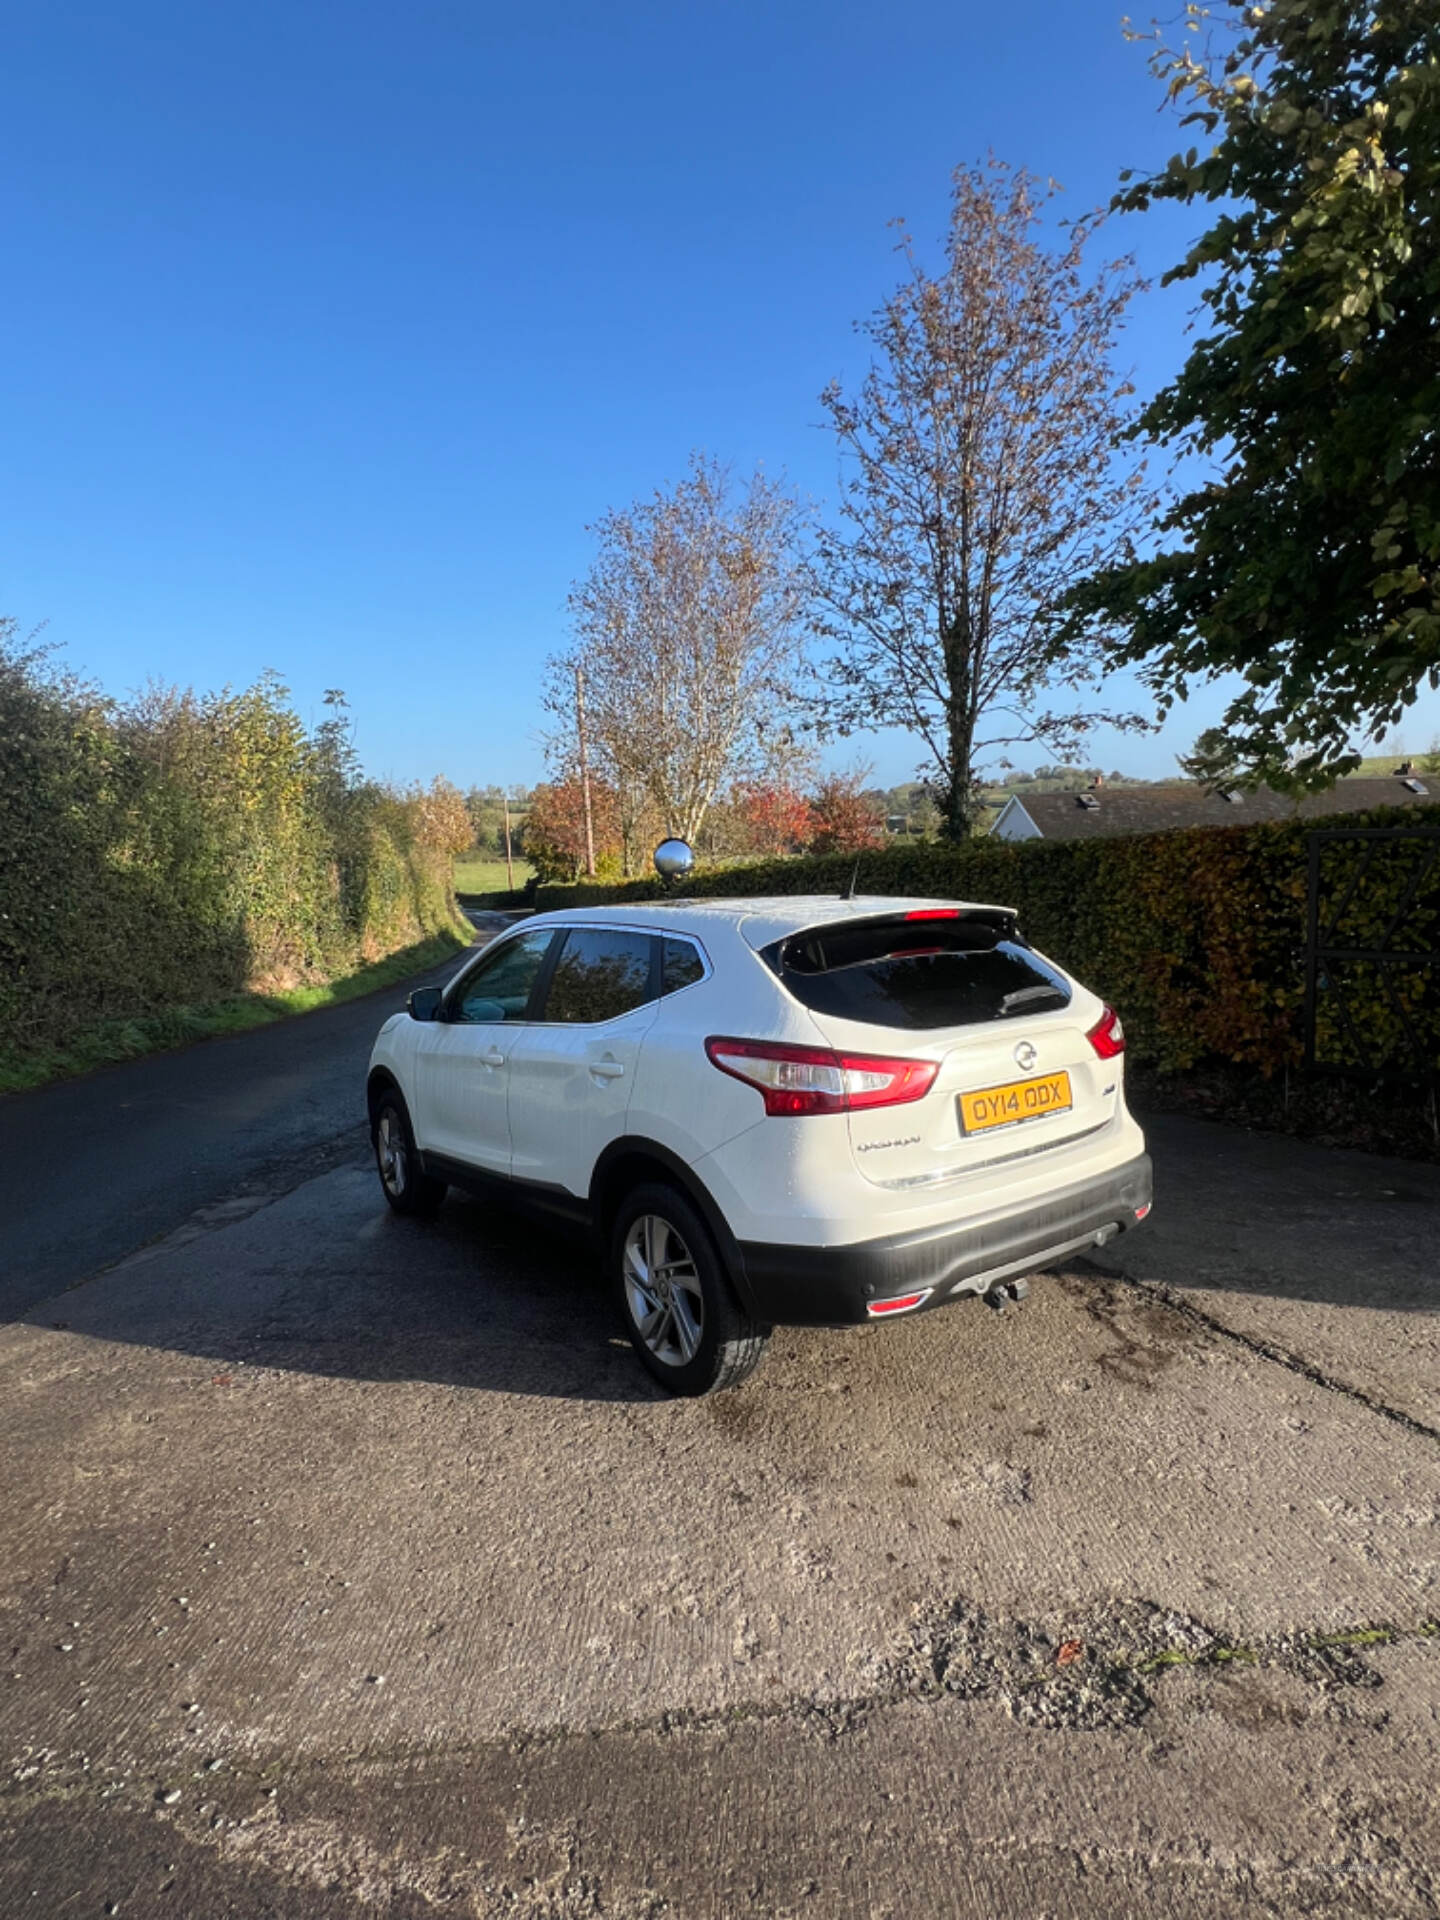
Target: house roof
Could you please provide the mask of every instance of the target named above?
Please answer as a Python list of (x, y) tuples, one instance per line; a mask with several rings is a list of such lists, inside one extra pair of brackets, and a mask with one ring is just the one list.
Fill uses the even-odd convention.
[(1164, 786), (1103, 786), (1093, 792), (1048, 792), (1015, 794), (1007, 805), (1021, 807), (1045, 839), (1074, 839), (1160, 831), (1202, 825), (1233, 826), (1248, 822), (1319, 818), (1389, 806), (1401, 807), (1440, 803), (1440, 776), (1414, 776), (1426, 792), (1416, 793), (1397, 776), (1359, 776), (1341, 780), (1330, 790), (1295, 799), (1267, 788), (1237, 794), (1233, 800), (1193, 783)]

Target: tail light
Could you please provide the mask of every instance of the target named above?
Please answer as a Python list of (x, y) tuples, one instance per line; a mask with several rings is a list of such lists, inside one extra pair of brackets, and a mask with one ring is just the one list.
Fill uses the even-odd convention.
[(1111, 1059), (1124, 1053), (1126, 1044), (1123, 1026), (1119, 1017), (1113, 1008), (1106, 1006), (1098, 1023), (1088, 1032), (1087, 1037), (1097, 1055), (1103, 1059)]
[(791, 1116), (843, 1112), (908, 1103), (924, 1097), (940, 1069), (937, 1061), (893, 1058), (772, 1042), (713, 1037), (705, 1041), (706, 1054), (715, 1067), (762, 1092), (767, 1116)]

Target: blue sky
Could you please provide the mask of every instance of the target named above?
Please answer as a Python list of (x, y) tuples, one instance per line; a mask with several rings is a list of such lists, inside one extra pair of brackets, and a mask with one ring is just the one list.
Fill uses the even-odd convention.
[[(308, 715), (330, 685), (347, 690), (365, 764), (378, 775), (521, 783), (539, 775), (537, 667), (564, 638), (564, 595), (590, 556), (587, 521), (682, 474), (692, 448), (780, 473), (825, 507), (836, 468), (815, 396), (864, 365), (852, 327), (896, 278), (888, 220), (902, 213), (925, 240), (941, 234), (950, 168), (990, 151), (1062, 182), (1068, 212), (1107, 200), (1120, 168), (1161, 162), (1179, 141), (1112, 0), (1036, 0), (1006, 9), (957, 0), (591, 6), (253, 0), (247, 9), (134, 1), (10, 11), (0, 201), (7, 293), (0, 305), (0, 610), (47, 627), (69, 661), (118, 693), (155, 678), (213, 686), (279, 668)], [(1153, 292), (1137, 308), (1125, 349), (1146, 392), (1183, 356), (1187, 297)], [(1159, 774), (1215, 714), (1215, 698), (1196, 701), (1155, 741), (1097, 741), (1102, 763)], [(1169, 210), (1123, 223), (1116, 237), (1156, 274), (1184, 250), (1189, 217)], [(911, 776), (917, 751), (891, 735), (843, 749), (888, 782)], [(1428, 699), (1405, 736), (1417, 748), (1440, 728), (1440, 700)]]

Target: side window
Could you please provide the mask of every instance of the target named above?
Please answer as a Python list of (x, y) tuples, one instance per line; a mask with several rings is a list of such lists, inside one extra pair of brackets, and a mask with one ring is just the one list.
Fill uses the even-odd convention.
[(449, 1003), (449, 1019), (462, 1024), (489, 1024), (524, 1020), (530, 995), (555, 934), (552, 928), (521, 934), (482, 959), (465, 979)]
[(643, 933), (594, 928), (570, 930), (551, 979), (541, 1019), (556, 1023), (595, 1023), (609, 1020), (641, 1006), (654, 997), (651, 988), (653, 938)]
[(662, 993), (671, 994), (696, 983), (704, 977), (704, 962), (697, 948), (688, 940), (667, 937), (664, 941), (662, 978)]

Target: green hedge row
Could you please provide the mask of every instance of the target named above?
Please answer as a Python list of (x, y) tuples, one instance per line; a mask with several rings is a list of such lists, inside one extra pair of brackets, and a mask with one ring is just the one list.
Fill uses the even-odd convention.
[[(1219, 1059), (1272, 1073), (1301, 1061), (1309, 822), (1298, 821), (1064, 842), (917, 844), (882, 848), (859, 857), (857, 886), (860, 894), (950, 898), (1013, 906), (1029, 939), (1121, 1009), (1136, 1058), (1167, 1072)], [(1346, 1005), (1360, 1040), (1383, 1056), (1407, 1047), (1407, 1020), (1440, 1066), (1440, 967), (1393, 973), (1388, 991), (1375, 968), (1352, 967), (1345, 973)], [(769, 862), (691, 875), (684, 892), (693, 897), (841, 893), (858, 870), (853, 854)], [(1398, 839), (1369, 873), (1345, 912), (1344, 944), (1361, 947), (1380, 942), (1415, 873), (1416, 844)], [(655, 898), (663, 891), (654, 880), (614, 885), (541, 886), (535, 900), (539, 910)], [(1439, 872), (1406, 913), (1403, 944), (1411, 951), (1440, 950)], [(1329, 827), (1440, 828), (1439, 806), (1328, 818)], [(1359, 857), (1354, 843), (1328, 843), (1324, 856), (1324, 897), (1338, 906)], [(1322, 995), (1321, 1057), (1341, 1063), (1354, 1055), (1334, 994)]]
[(202, 696), (153, 692), (124, 707), (51, 669), (43, 654), (24, 648), (11, 621), (0, 620), (0, 1051), (13, 1063), (68, 1045), (85, 1032), (237, 995), (322, 985), (455, 926), (450, 846), (436, 843), (437, 830), (422, 796), (395, 793), (360, 778), (340, 714), (309, 732), (273, 679), (245, 691)]

